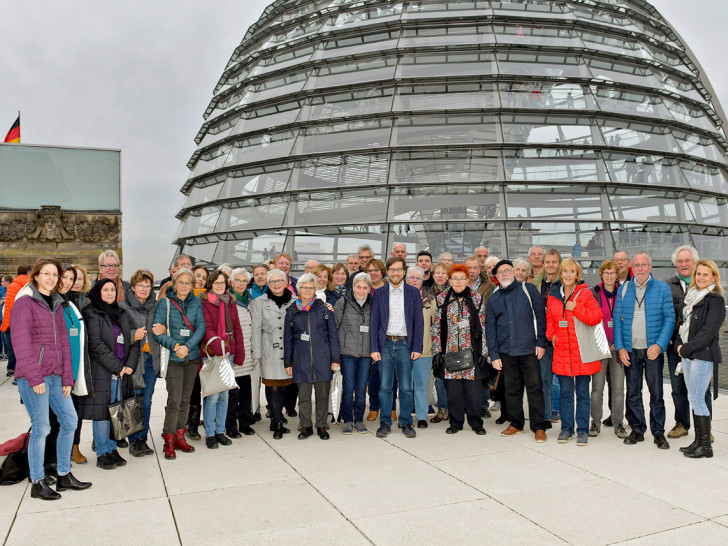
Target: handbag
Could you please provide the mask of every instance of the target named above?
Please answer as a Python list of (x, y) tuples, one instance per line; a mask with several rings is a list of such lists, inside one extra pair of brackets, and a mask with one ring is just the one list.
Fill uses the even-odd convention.
[[(447, 372), (452, 373), (462, 372), (469, 369), (473, 369), (475, 365), (473, 351), (472, 349), (462, 350), (460, 348), (460, 337), (458, 333), (458, 351), (443, 354), (444, 367)], [(460, 321), (464, 320), (460, 311)]]
[[(580, 353), (581, 361), (585, 363), (599, 361), (610, 358), (612, 354), (610, 349), (610, 345), (606, 335), (602, 320), (595, 326), (585, 324), (574, 316), (574, 326)], [(580, 291), (574, 299), (575, 303), (581, 291)]]
[(128, 398), (122, 399), (122, 390), (121, 386), (124, 379), (122, 376), (117, 382), (117, 401), (108, 405), (108, 409), (111, 423), (110, 434), (111, 439), (118, 441), (123, 439), (144, 429), (144, 398), (143, 394), (135, 394)]
[(31, 432), (30, 428), (24, 439), (22, 447), (20, 450), (10, 453), (3, 462), (0, 468), (0, 485), (14, 485), (29, 478), (29, 466), (27, 450)]
[(343, 381), (341, 371), (334, 371), (332, 377), (328, 412), (333, 415), (334, 419), (338, 419), (341, 407), (342, 389), (342, 383)]
[[(236, 388), (238, 388), (234, 371), (230, 362), (228, 353), (221, 356), (214, 356), (206, 359), (199, 372), (201, 391), (202, 398)], [(205, 352), (210, 342), (220, 337), (214, 335), (205, 345)], [(220, 340), (222, 345), (224, 350), (224, 343)]]
[[(160, 378), (166, 378), (168, 368), (169, 364), (170, 350), (160, 344)], [(167, 309), (165, 327), (169, 333), (169, 319), (170, 307), (169, 300), (167, 300)]]

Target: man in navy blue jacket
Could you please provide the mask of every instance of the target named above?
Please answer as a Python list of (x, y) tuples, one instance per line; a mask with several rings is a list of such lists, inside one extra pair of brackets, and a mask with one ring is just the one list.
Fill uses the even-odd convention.
[[(394, 371), (396, 370), (399, 387), (399, 399), (400, 403), (399, 424), (405, 437), (412, 438), (417, 436), (412, 424), (412, 413), (414, 405), (413, 392), (413, 361), (420, 357), (423, 347), (424, 324), (421, 297), (418, 289), (404, 283), (406, 264), (402, 257), (392, 257), (385, 262), (389, 283), (374, 292), (370, 320), (370, 328), (371, 356), (374, 362), (378, 362), (381, 384), (379, 392), (381, 407), (386, 409), (392, 405)], [(392, 420), (388, 411), (381, 411), (380, 416), (380, 426), (376, 433), (378, 437), (386, 437), (391, 431)]]
[(523, 432), (525, 421), (523, 406), (523, 389), (526, 385), (531, 428), (537, 442), (546, 442), (545, 408), (539, 360), (544, 356), (546, 345), (546, 317), (544, 303), (535, 286), (530, 283), (522, 283), (515, 280), (512, 263), (507, 260), (502, 260), (495, 265), (493, 271), (499, 282), (499, 287), (487, 301), (485, 332), (489, 354), (494, 368), (501, 371), (505, 382), (506, 397), (510, 426), (502, 432), (501, 436), (509, 437)]

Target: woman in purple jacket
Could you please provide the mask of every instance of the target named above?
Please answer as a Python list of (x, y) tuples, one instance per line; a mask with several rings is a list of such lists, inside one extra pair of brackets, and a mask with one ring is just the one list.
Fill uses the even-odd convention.
[[(91, 482), (80, 482), (71, 473), (71, 451), (78, 418), (69, 394), (74, 384), (69, 338), (62, 306), (63, 298), (55, 292), (62, 267), (57, 260), (42, 258), (37, 260), (30, 274), (32, 296), (19, 298), (13, 308), (10, 319), (17, 362), (15, 371), (19, 391), (31, 421), (32, 430), (28, 448), (28, 457), (32, 484), (31, 497), (46, 500), (55, 500), (62, 497), (58, 492), (68, 489), (79, 490), (90, 488)], [(50, 431), (49, 418), (49, 405), (58, 418), (60, 429), (57, 441), (57, 466), (58, 476), (56, 491), (52, 490), (46, 480), (43, 464), (46, 438)]]

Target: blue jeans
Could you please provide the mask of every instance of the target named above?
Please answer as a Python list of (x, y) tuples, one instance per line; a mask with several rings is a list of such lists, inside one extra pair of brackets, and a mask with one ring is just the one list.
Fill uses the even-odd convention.
[[(381, 407), (381, 402), (379, 397), (379, 393), (381, 386), (381, 382), (378, 363), (373, 363), (369, 369), (367, 382), (369, 397), (369, 407), (370, 411), (380, 411)], [(396, 373), (393, 382), (393, 387), (392, 411), (396, 411), (396, 401), (397, 397), (396, 392), (398, 384)]]
[(129, 436), (128, 440), (131, 442), (141, 439), (146, 441), (148, 436), (149, 424), (151, 409), (152, 397), (154, 393), (156, 381), (156, 376), (154, 372), (152, 355), (146, 352), (145, 356), (143, 376), (145, 384), (145, 388), (136, 390), (137, 395), (144, 394), (144, 430)]
[(363, 422), (366, 402), (366, 391), (367, 381), (371, 365), (371, 358), (367, 357), (357, 357), (346, 355), (341, 355), (341, 365), (343, 393), (341, 403), (341, 416), (345, 423), (358, 422)]
[(714, 367), (713, 363), (708, 361), (695, 359), (696, 360), (683, 359), (683, 372), (687, 386), (688, 398), (691, 405), (696, 416), (709, 416), (711, 413), (708, 406), (705, 401), (706, 395), (709, 394), (709, 388), (713, 373)]
[[(574, 434), (575, 416), (576, 418), (576, 431), (580, 433), (589, 433), (590, 406), (590, 381), (591, 377), (587, 375), (582, 375), (574, 377), (559, 375), (560, 393), (561, 430)], [(576, 412), (574, 406), (574, 396), (576, 393)]]
[(59, 475), (67, 475), (71, 470), (71, 454), (74, 434), (78, 421), (77, 415), (70, 397), (63, 397), (62, 376), (52, 375), (44, 377), (45, 389), (45, 394), (37, 394), (29, 384), (26, 378), (18, 378), (18, 389), (31, 421), (32, 430), (28, 446), (28, 457), (31, 481), (35, 483), (42, 479), (45, 475), (44, 466), (44, 459), (46, 438), (50, 432), (49, 413), (49, 406), (57, 416), (60, 425), (60, 429), (56, 443), (57, 457), (57, 470)]
[[(413, 394), (413, 363), (410, 357), (411, 353), (407, 340), (394, 341), (386, 338), (381, 353), (382, 358), (378, 365), (381, 383), (379, 394), (382, 409), (389, 408), (393, 403), (393, 387), (395, 371), (399, 384), (399, 400), (400, 404), (399, 419), (399, 424), (403, 426), (412, 423), (412, 410), (414, 405)], [(380, 422), (391, 425), (391, 415), (386, 411), (380, 411)]]
[[(107, 420), (101, 421), (93, 421), (93, 438), (96, 448), (96, 452), (97, 458), (104, 454), (109, 453), (117, 449), (117, 445), (116, 441), (110, 438), (110, 420)], [(111, 379), (111, 398), (109, 402), (110, 403), (117, 401), (117, 379)]]
[(631, 366), (625, 366), (625, 372), (627, 392), (626, 401), (631, 427), (639, 434), (644, 434), (646, 430), (646, 423), (642, 397), (643, 375), (644, 375), (650, 394), (650, 428), (653, 435), (664, 434), (665, 420), (666, 414), (663, 396), (663, 379), (664, 355), (660, 354), (656, 360), (649, 360), (646, 355), (647, 349), (633, 349), (630, 355)]
[(560, 412), (560, 385), (557, 374), (554, 374), (552, 384), (552, 412)]
[(432, 372), (432, 357), (422, 357), (414, 361), (412, 370), (413, 378), (414, 398), (415, 412), (417, 420), (427, 420), (429, 404), (429, 394), (428, 390), (430, 377)]
[(205, 431), (206, 437), (211, 437), (217, 434), (221, 434), (225, 432), (225, 428), (229, 395), (227, 390), (216, 394), (208, 396), (203, 399), (203, 409), (205, 425)]
[(552, 368), (554, 347), (547, 347), (544, 356), (539, 360), (542, 382), (542, 386), (545, 408), (544, 417), (547, 422), (550, 422), (552, 417), (552, 389), (553, 373)]
[(435, 376), (434, 382), (437, 395), (437, 404), (438, 408), (448, 410), (448, 402), (447, 393), (444, 380)]
[(5, 347), (5, 351), (8, 357), (8, 361), (7, 368), (8, 371), (14, 371), (16, 364), (16, 360), (12, 344), (11, 335), (11, 331), (8, 327), (7, 331), (2, 333), (4, 339)]

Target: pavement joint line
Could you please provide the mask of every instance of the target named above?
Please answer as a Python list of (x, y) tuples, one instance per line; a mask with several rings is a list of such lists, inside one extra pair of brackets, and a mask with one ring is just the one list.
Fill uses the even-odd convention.
[(345, 514), (324, 494), (309, 480), (290, 462), (265, 438), (261, 436), (261, 439), (274, 453), (297, 474), (329, 504), (355, 529), (372, 545), (376, 544), (373, 540), (356, 525), (354, 521)]
[(650, 537), (658, 536), (665, 533), (674, 531), (680, 529), (690, 527), (711, 521), (707, 519), (706, 520), (697, 522), (690, 523), (682, 525), (667, 529), (662, 529), (653, 533), (649, 533), (624, 540), (620, 540), (615, 542), (608, 543), (604, 546), (611, 546), (617, 544), (622, 544), (631, 542), (645, 538)]
[(472, 489), (480, 493), (489, 499), (495, 502), (520, 517), (530, 522), (534, 525), (542, 529), (553, 536), (567, 544), (573, 544), (559, 535), (523, 514), (520, 513), (500, 500), (472, 484), (468, 483), (448, 472), (436, 466), (429, 461), (425, 460), (401, 447), (391, 443), (385, 437), (383, 440), (418, 460)]
[(720, 516), (716, 516), (707, 520), (718, 525), (728, 528), (728, 522), (724, 523), (723, 522), (715, 521), (718, 518), (724, 517), (728, 516), (728, 514), (725, 514)]
[(303, 478), (296, 477), (292, 477), (288, 479), (275, 480), (263, 482), (217, 487), (213, 489), (204, 489), (171, 494), (170, 497), (182, 497), (190, 495), (220, 491), (227, 491), (232, 489), (236, 489), (248, 487), (253, 487), (264, 486), (272, 484), (276, 484), (300, 481)]
[(9, 526), (5, 537), (3, 541), (3, 546), (7, 544), (14, 525), (19, 513), (20, 508), (25, 498), (30, 483), (26, 483), (26, 486), (21, 496), (12, 518), (12, 520)]
[(162, 468), (161, 462), (159, 457), (160, 453), (159, 449), (155, 441), (154, 435), (151, 432), (151, 426), (147, 430), (148, 438), (151, 439), (154, 448), (155, 456), (161, 477), (166, 497), (173, 520), (179, 543), (181, 545), (183, 544), (179, 527), (177, 521), (172, 502), (167, 486), (164, 472)]
[(53, 510), (42, 510), (29, 512), (22, 514), (17, 514), (20, 516), (33, 516), (41, 514), (58, 513), (65, 512), (71, 510), (76, 510), (96, 507), (98, 506), (121, 505), (129, 503), (149, 501), (159, 499), (164, 499), (166, 497), (162, 495), (152, 497), (140, 498), (99, 502), (94, 504), (64, 507)]

